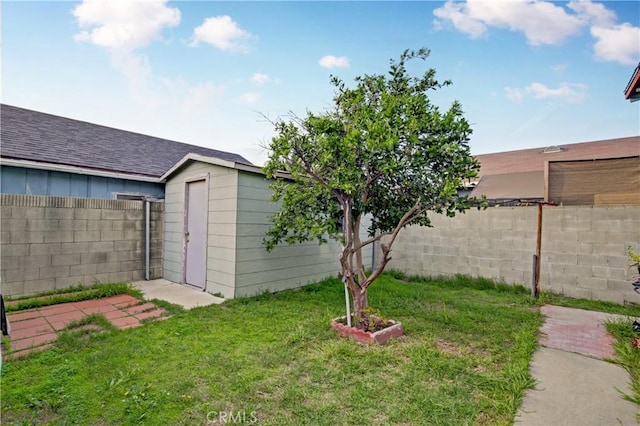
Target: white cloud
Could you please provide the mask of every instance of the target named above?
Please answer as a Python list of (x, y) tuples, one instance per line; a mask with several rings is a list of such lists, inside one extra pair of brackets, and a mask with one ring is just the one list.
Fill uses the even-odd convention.
[(181, 14), (179, 9), (166, 7), (167, 0), (126, 1), (122, 0), (84, 0), (72, 10), (81, 31), (73, 37), (79, 41), (89, 42), (104, 48), (109, 52), (112, 67), (123, 76), (132, 98), (136, 104), (149, 111), (174, 110), (188, 111), (193, 114), (200, 109), (211, 108), (223, 93), (224, 88), (209, 82), (189, 84), (179, 79), (160, 78), (154, 75), (148, 59), (141, 51), (153, 41), (160, 39), (165, 28), (177, 26), (180, 22)]
[(261, 85), (265, 84), (271, 80), (271, 79), (268, 75), (261, 73), (254, 73), (250, 79), (252, 84), (260, 86)]
[(622, 24), (608, 28), (593, 26), (590, 32), (597, 41), (594, 45), (594, 52), (596, 59), (604, 61), (613, 61), (628, 65), (633, 65), (637, 63), (640, 58), (640, 27), (635, 27), (627, 23)]
[(258, 92), (246, 92), (241, 95), (237, 100), (238, 103), (249, 105), (253, 105), (257, 103), (261, 98), (262, 97), (262, 93)]
[(640, 53), (640, 27), (635, 27), (628, 23), (616, 24), (617, 17), (613, 11), (607, 8), (605, 3), (596, 3), (590, 0), (572, 0), (566, 5), (566, 9), (549, 1), (523, 0), (490, 1), (484, 0), (469, 0), (462, 2), (448, 0), (443, 6), (434, 10), (436, 28), (441, 29), (449, 25), (472, 38), (478, 38), (487, 34), (489, 27), (505, 28), (515, 32), (523, 32), (530, 45), (558, 44), (568, 37), (579, 34), (583, 27), (591, 26), (590, 31), (595, 40), (594, 55), (597, 60), (612, 61), (630, 65), (637, 63)]
[(586, 94), (587, 86), (583, 84), (571, 83), (560, 83), (557, 89), (548, 87), (544, 84), (537, 82), (535, 82), (524, 88), (517, 88), (505, 87), (505, 91), (508, 98), (517, 102), (521, 101), (526, 97), (532, 96), (535, 99), (558, 99), (570, 102), (580, 102), (586, 98)]
[(553, 71), (556, 73), (561, 74), (565, 72), (568, 68), (568, 64), (566, 63), (562, 63), (564, 64), (558, 64), (551, 66), (552, 71)]
[(135, 100), (139, 103), (147, 106), (154, 105), (158, 102), (159, 95), (148, 87), (152, 73), (147, 57), (137, 52), (153, 41), (161, 38), (162, 31), (167, 27), (172, 27), (179, 24), (181, 15), (179, 9), (166, 7), (167, 0), (127, 1), (90, 0), (83, 0), (80, 4), (73, 8), (72, 13), (76, 19), (81, 31), (73, 37), (78, 41), (88, 42), (106, 48), (109, 52), (112, 66), (124, 77)]
[(523, 99), (526, 92), (526, 90), (521, 88), (517, 88), (505, 87), (506, 97), (513, 101), (519, 102)]
[(350, 64), (349, 58), (344, 56), (338, 57), (331, 55), (326, 55), (319, 60), (319, 63), (322, 67), (331, 69), (332, 68), (349, 68)]
[(179, 24), (181, 16), (179, 9), (166, 7), (167, 0), (127, 1), (96, 0), (84, 0), (71, 11), (82, 29), (74, 38), (79, 41), (87, 41), (111, 49), (133, 50), (148, 45), (151, 41), (160, 38), (161, 32), (165, 27), (172, 27)]
[(550, 44), (557, 44), (567, 37), (577, 33), (584, 24), (582, 20), (575, 16), (569, 14), (561, 7), (547, 1), (519, 0), (501, 1), (469, 0), (465, 3), (458, 3), (448, 0), (444, 6), (434, 10), (434, 15), (441, 20), (436, 22), (436, 26), (441, 28), (449, 22), (458, 30), (474, 38), (485, 35), (488, 27), (506, 28), (512, 31), (524, 33), (529, 43), (533, 45)]
[(611, 26), (615, 24), (617, 18), (615, 12), (607, 9), (605, 5), (601, 3), (594, 3), (589, 0), (573, 0), (568, 3), (567, 7), (574, 11), (580, 19), (594, 24), (598, 26)]
[(131, 95), (137, 103), (146, 107), (152, 107), (158, 104), (159, 100), (159, 93), (153, 90), (149, 87), (152, 80), (152, 71), (147, 58), (143, 55), (128, 50), (116, 49), (112, 49), (110, 53), (111, 66), (123, 76)]
[(248, 49), (246, 42), (256, 37), (243, 29), (227, 15), (212, 17), (206, 18), (202, 25), (195, 27), (192, 38), (192, 45), (196, 45), (201, 42), (210, 44), (220, 49), (224, 50), (240, 52), (246, 52)]
[(163, 90), (158, 91), (164, 93), (163, 102), (163, 106), (167, 107), (178, 106), (185, 112), (192, 112), (210, 109), (223, 95), (225, 91), (225, 87), (221, 85), (215, 85), (209, 81), (195, 85), (190, 84), (179, 78), (173, 79), (165, 79), (159, 79)]
[(435, 29), (441, 29), (446, 27), (447, 20), (458, 30), (468, 35), (473, 39), (478, 38), (486, 34), (487, 26), (480, 20), (472, 16), (468, 11), (468, 7), (464, 3), (448, 1), (443, 6), (434, 10), (434, 14), (438, 19), (434, 21)]

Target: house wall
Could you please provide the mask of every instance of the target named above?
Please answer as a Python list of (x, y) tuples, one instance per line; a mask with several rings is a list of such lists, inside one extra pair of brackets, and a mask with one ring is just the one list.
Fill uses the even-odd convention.
[(166, 184), (165, 195), (165, 237), (164, 260), (164, 278), (177, 283), (184, 283), (184, 225), (186, 185), (188, 181), (204, 177), (208, 178), (208, 222), (206, 291), (213, 293), (220, 293), (227, 298), (233, 298), (235, 290), (235, 265), (237, 185), (238, 174), (237, 170), (199, 162), (193, 162), (174, 175)]
[[(532, 277), (532, 257), (536, 252), (537, 207), (494, 207), (482, 211), (472, 210), (453, 219), (434, 214), (431, 228), (413, 226), (402, 230), (393, 248), (392, 257), (389, 267), (413, 274), (433, 276), (463, 274), (486, 277), (531, 287)], [(631, 245), (636, 252), (640, 251), (640, 206), (600, 207), (574, 206), (545, 206), (543, 210), (540, 287), (542, 291), (552, 291), (572, 297), (610, 301), (621, 303), (629, 302), (640, 303), (640, 295), (632, 291), (631, 281), (635, 280), (634, 271), (628, 268), (627, 247)]]
[(0, 166), (0, 192), (8, 194), (43, 195), (66, 197), (73, 197), (114, 199), (116, 193), (127, 193), (147, 195), (157, 198), (162, 198), (164, 194), (164, 185), (157, 183), (93, 176), (71, 173), (10, 166)]
[[(91, 285), (97, 282), (126, 282), (144, 279), (145, 229), (144, 203), (140, 201), (106, 200), (79, 198), (0, 194), (1, 239), (0, 244), (0, 267), (2, 291), (3, 295), (19, 295), (60, 289), (79, 284)], [(162, 277), (162, 251), (163, 203), (151, 203), (150, 225), (151, 229), (150, 274), (152, 279)]]

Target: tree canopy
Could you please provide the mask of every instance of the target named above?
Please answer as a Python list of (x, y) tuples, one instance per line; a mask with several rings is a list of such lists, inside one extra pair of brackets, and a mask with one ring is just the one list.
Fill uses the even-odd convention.
[[(391, 247), (399, 231), (409, 224), (430, 226), (429, 212), (442, 213), (452, 216), (469, 208), (474, 203), (467, 197), (458, 194), (466, 179), (476, 176), (479, 164), (471, 154), (468, 142), (472, 131), (457, 100), (444, 112), (429, 100), (429, 92), (450, 85), (450, 81), (437, 81), (435, 69), (430, 68), (420, 76), (411, 76), (407, 69), (407, 62), (416, 59), (425, 61), (430, 53), (427, 48), (416, 51), (407, 50), (396, 60), (391, 60), (388, 74), (375, 74), (356, 77), (354, 87), (348, 87), (339, 77), (330, 77), (335, 90), (332, 110), (317, 114), (308, 111), (305, 117), (292, 117), (274, 122), (276, 133), (269, 146), (269, 158), (264, 168), (267, 177), (272, 178), (273, 201), (281, 201), (281, 208), (272, 218), (273, 225), (264, 240), (268, 251), (282, 243), (293, 243), (316, 239), (321, 242), (333, 237), (344, 245), (340, 260), (343, 278), (351, 291), (356, 315), (366, 304), (366, 289), (384, 269), (390, 258)], [(382, 254), (374, 269), (367, 275), (362, 259), (362, 248), (379, 240)], [(364, 241), (359, 232), (364, 216), (371, 219)]]

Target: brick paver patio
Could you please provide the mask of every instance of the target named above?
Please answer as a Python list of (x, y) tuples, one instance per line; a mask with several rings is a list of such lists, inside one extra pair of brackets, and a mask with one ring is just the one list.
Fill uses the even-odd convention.
[(129, 295), (120, 295), (107, 298), (65, 303), (6, 314), (11, 327), (10, 336), (10, 344), (11, 352), (8, 357), (13, 358), (22, 356), (32, 352), (41, 351), (51, 346), (57, 338), (59, 333), (70, 323), (91, 314), (101, 314), (118, 329), (125, 329), (142, 325), (142, 321), (148, 318), (163, 318), (164, 310), (149, 302), (142, 302), (138, 299)]
[(540, 344), (546, 347), (576, 353), (598, 359), (612, 358), (616, 355), (613, 346), (615, 338), (608, 333), (605, 326), (605, 321), (625, 318), (624, 316), (550, 305), (543, 305), (541, 311), (545, 316), (545, 320), (541, 330)]

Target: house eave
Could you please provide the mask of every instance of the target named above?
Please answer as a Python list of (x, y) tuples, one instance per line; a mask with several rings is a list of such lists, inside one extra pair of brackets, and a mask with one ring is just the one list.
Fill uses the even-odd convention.
[(625, 98), (633, 102), (638, 101), (640, 96), (640, 64), (634, 69), (634, 72), (625, 89)]
[(136, 181), (158, 183), (162, 183), (161, 179), (157, 177), (147, 176), (102, 170), (93, 169), (61, 164), (49, 163), (26, 160), (6, 158), (0, 158), (0, 165), (7, 166), (18, 167), (43, 170), (86, 175), (101, 177), (121, 179)]
[(213, 165), (264, 175), (264, 173), (261, 167), (225, 160), (218, 158), (205, 156), (197, 154), (189, 153), (180, 160), (164, 174), (160, 178), (160, 182), (165, 182), (173, 175), (190, 162), (200, 162)]

